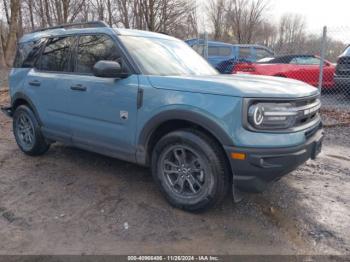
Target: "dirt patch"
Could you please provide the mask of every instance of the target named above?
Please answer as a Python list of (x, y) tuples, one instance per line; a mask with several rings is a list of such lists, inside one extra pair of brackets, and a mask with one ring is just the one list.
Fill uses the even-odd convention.
[(321, 110), (321, 114), (325, 125), (325, 127), (346, 126), (350, 125), (350, 100), (349, 103), (349, 107), (342, 110), (340, 109), (336, 109), (324, 108)]

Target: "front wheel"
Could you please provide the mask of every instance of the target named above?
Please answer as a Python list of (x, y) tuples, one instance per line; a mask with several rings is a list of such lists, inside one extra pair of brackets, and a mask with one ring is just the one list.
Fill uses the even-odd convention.
[(39, 124), (33, 112), (29, 107), (25, 105), (20, 105), (15, 111), (13, 118), (13, 130), (16, 141), (20, 149), (26, 154), (33, 156), (41, 155), (45, 153), (49, 149), (50, 145), (46, 141), (41, 132)]
[(152, 173), (155, 180), (168, 201), (174, 206), (180, 208), (190, 211), (203, 210), (221, 202), (227, 193), (229, 188), (229, 176), (225, 161), (225, 156), (217, 142), (208, 136), (198, 131), (185, 129), (172, 132), (164, 136), (156, 145), (153, 151), (152, 158)]

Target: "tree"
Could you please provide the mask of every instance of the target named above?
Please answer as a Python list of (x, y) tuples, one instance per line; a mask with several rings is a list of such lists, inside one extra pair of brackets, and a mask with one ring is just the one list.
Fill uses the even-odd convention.
[[(7, 67), (7, 65), (5, 59), (4, 53), (4, 49), (3, 40), (2, 42), (3, 37), (1, 33), (0, 37), (0, 69), (6, 69)], [(3, 29), (2, 20), (0, 24), (1, 28), (1, 31), (2, 33)]]
[(226, 18), (226, 13), (225, 11), (227, 3), (227, 0), (210, 0), (208, 4), (207, 9), (208, 17), (212, 26), (213, 31), (212, 33), (214, 40), (220, 40), (223, 38), (223, 34), (225, 29), (225, 27), (227, 24), (225, 20)]
[(10, 66), (12, 63), (16, 49), (14, 48), (16, 45), (17, 34), (18, 26), (18, 20), (19, 12), (21, 7), (20, 4), (20, 0), (11, 0), (10, 7), (11, 11), (11, 15), (9, 27), (9, 33), (7, 38), (7, 42), (6, 42), (4, 55), (7, 66)]
[(305, 28), (306, 28), (305, 19), (303, 16), (296, 14), (284, 14), (281, 18), (279, 25), (278, 37), (278, 41), (275, 47), (276, 51), (280, 53), (289, 53), (291, 54), (300, 52), (304, 43), (306, 39), (306, 35)]
[(243, 44), (249, 44), (253, 42), (258, 26), (263, 21), (265, 12), (267, 8), (267, 2), (264, 0), (231, 0), (227, 12), (228, 18), (227, 23), (231, 24), (232, 31), (238, 43)]

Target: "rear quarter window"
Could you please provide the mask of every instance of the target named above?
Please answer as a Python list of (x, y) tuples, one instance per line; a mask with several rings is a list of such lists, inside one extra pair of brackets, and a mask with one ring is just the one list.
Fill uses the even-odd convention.
[(41, 40), (32, 41), (18, 44), (17, 49), (16, 55), (14, 61), (13, 67), (16, 68), (33, 68), (40, 54), (40, 51), (44, 43), (44, 39), (39, 39)]

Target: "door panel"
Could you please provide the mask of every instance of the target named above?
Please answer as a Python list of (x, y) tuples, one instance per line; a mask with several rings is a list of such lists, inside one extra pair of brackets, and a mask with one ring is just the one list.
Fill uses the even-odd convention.
[(73, 136), (73, 143), (79, 146), (94, 148), (94, 151), (109, 150), (111, 154), (123, 159), (129, 160), (128, 158), (134, 155), (135, 150), (134, 145), (135, 132), (136, 128), (137, 104), (138, 80), (137, 74), (124, 79), (114, 79), (102, 78), (91, 76), (75, 76), (71, 82), (71, 86), (81, 86), (87, 90), (74, 90), (70, 89), (70, 93), (69, 97), (71, 113), (69, 115)]
[(78, 146), (126, 160), (135, 161), (135, 138), (137, 107), (138, 79), (138, 75), (131, 75), (127, 78), (123, 79), (105, 78), (93, 76), (93, 66), (100, 60), (118, 61), (124, 69), (123, 58), (119, 53), (118, 45), (109, 36), (100, 34), (95, 35), (84, 35), (80, 36), (78, 41), (75, 58), (75, 67), (74, 72), (77, 74), (70, 80), (70, 93), (69, 98), (70, 108), (69, 121), (71, 126), (73, 138), (73, 143)]
[[(27, 91), (38, 111), (41, 120), (44, 126), (44, 132), (49, 132), (48, 136), (54, 135), (65, 140), (71, 138), (71, 131), (67, 117), (69, 113), (69, 104), (67, 99), (70, 95), (69, 82), (63, 74), (59, 73), (42, 72), (32, 69), (28, 74), (26, 82), (27, 87)], [(32, 82), (37, 83), (36, 85), (31, 84)]]
[(53, 135), (66, 140), (70, 140), (71, 136), (71, 131), (67, 117), (69, 113), (69, 107), (67, 98), (70, 94), (69, 87), (70, 83), (66, 76), (72, 74), (71, 59), (71, 50), (74, 45), (75, 37), (54, 37), (47, 40), (42, 52), (40, 59), (37, 61), (35, 67), (38, 69), (31, 69), (26, 80), (26, 90), (29, 92), (35, 106), (36, 106), (43, 124), (43, 129), (47, 136), (51, 137)]

